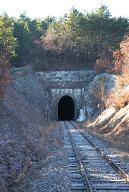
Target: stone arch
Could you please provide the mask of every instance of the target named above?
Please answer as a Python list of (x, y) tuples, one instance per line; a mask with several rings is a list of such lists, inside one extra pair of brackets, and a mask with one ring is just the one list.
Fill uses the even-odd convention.
[(65, 95), (61, 97), (60, 98), (58, 101), (58, 120), (74, 120), (75, 118), (75, 101), (72, 96), (68, 95)]

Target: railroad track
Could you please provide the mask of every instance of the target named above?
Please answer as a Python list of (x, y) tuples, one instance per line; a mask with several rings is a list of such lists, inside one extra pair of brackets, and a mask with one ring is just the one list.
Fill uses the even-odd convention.
[(97, 147), (82, 133), (77, 129), (77, 125), (74, 124), (70, 122), (65, 122), (65, 126), (67, 130), (68, 135), (67, 142), (67, 146), (66, 146), (69, 158), (69, 172), (71, 184), (71, 189), (75, 191), (98, 192), (123, 192), (127, 191), (129, 192), (129, 176), (119, 167), (107, 156)]

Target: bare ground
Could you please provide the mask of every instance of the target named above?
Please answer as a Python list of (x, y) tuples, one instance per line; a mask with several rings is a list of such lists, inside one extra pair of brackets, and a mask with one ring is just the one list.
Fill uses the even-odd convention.
[(129, 126), (129, 105), (126, 106), (118, 110), (115, 110), (111, 108), (109, 109), (107, 109), (91, 120), (88, 120), (81, 123), (80, 124), (87, 133), (88, 131), (91, 137), (91, 138), (95, 136), (98, 140), (98, 145), (101, 147), (106, 144), (106, 146), (107, 146), (105, 151), (112, 155), (113, 156), (118, 157), (127, 164), (128, 170), (128, 174), (129, 172)]
[(44, 116), (45, 108), (46, 104), (44, 91), (42, 85), (35, 76), (30, 74), (29, 76), (16, 78), (9, 86), (4, 96), (0, 101), (0, 192), (10, 192), (10, 188), (13, 184), (21, 181), (25, 176), (34, 163), (39, 162), (48, 158), (50, 149), (48, 143), (53, 143), (55, 146), (55, 141), (52, 136), (56, 123), (52, 123), (45, 120)]
[[(60, 192), (70, 192), (70, 186), (68, 172), (68, 165), (67, 161), (68, 161), (67, 153), (64, 146), (65, 145), (64, 140), (65, 135), (64, 130), (62, 123), (57, 123), (54, 128), (54, 132), (51, 134), (50, 142), (49, 140), (48, 146), (49, 150), (48, 157), (44, 160), (43, 160), (38, 163), (34, 164), (29, 173), (19, 185), (13, 186), (12, 190), (10, 192)], [(55, 142), (51, 142), (51, 141), (53, 141)]]

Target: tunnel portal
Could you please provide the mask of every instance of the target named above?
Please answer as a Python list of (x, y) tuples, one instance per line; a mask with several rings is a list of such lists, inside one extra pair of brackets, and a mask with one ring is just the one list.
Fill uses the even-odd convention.
[(60, 101), (59, 99), (58, 108), (58, 120), (62, 121), (67, 120), (74, 120), (75, 116), (75, 104), (73, 99), (72, 98), (72, 97), (66, 95), (66, 96), (61, 97)]

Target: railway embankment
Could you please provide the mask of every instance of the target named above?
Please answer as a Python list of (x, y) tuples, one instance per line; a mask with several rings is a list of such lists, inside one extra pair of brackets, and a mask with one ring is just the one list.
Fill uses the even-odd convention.
[(129, 140), (128, 142), (129, 134), (129, 106), (127, 103), (127, 105), (123, 107), (120, 109), (115, 109), (114, 107), (110, 107), (104, 110), (98, 114), (96, 115), (91, 119), (84, 122), (83, 121), (84, 128), (99, 135), (101, 137), (108, 141), (113, 145), (127, 151), (129, 150)]
[(48, 142), (51, 137), (51, 144), (53, 141), (51, 136), (53, 128), (55, 125), (54, 123), (48, 122), (44, 119), (45, 103), (45, 97), (44, 90), (42, 84), (38, 80), (38, 78), (33, 74), (31, 73), (27, 75), (18, 75), (17, 77), (13, 77), (13, 79), (6, 90), (4, 97), (0, 101), (0, 192), (5, 192), (10, 191), (9, 186), (15, 183), (20, 181), (27, 173), (29, 168), (35, 163), (33, 162), (38, 162), (42, 159), (45, 159), (48, 155)]

